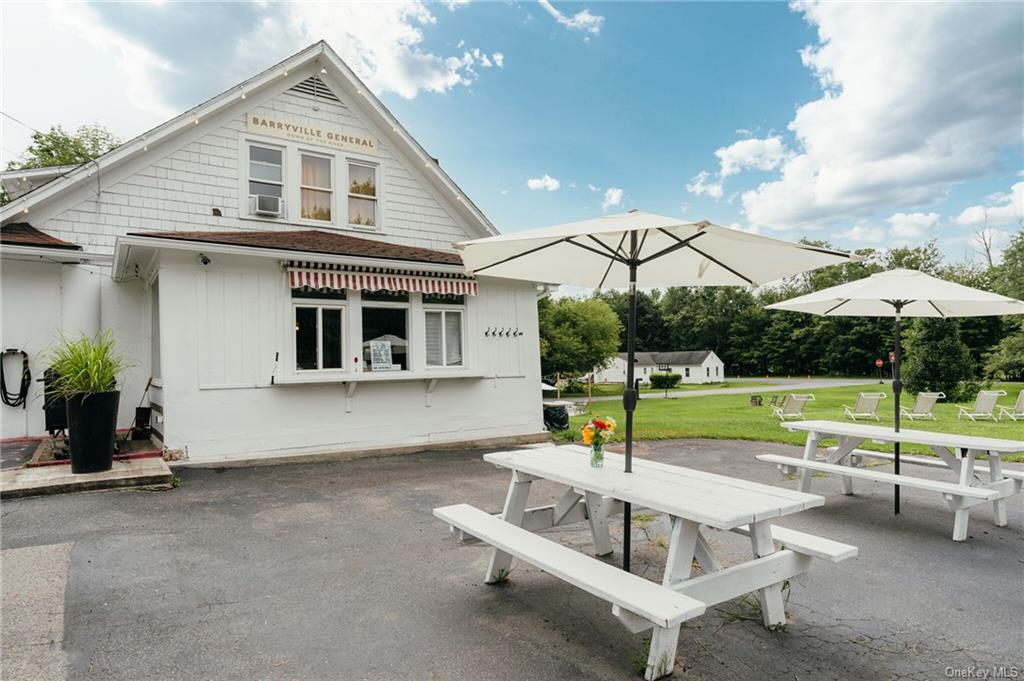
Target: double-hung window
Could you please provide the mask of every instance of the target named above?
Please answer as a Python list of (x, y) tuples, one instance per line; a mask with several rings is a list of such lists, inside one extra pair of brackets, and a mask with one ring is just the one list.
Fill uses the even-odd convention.
[(426, 362), (427, 367), (460, 367), (464, 365), (464, 300), (462, 296), (436, 296), (424, 295)]
[(332, 175), (331, 160), (325, 157), (306, 154), (301, 154), (301, 172), (300, 191), (301, 215), (302, 219), (330, 222), (332, 218)]
[(297, 371), (335, 370), (343, 368), (345, 315), (344, 292), (333, 291), (324, 292), (308, 289), (293, 289), (294, 347), (295, 367)]
[(364, 228), (377, 226), (378, 220), (377, 167), (360, 163), (348, 162), (348, 221), (350, 225)]
[(252, 144), (249, 147), (249, 169), (248, 192), (250, 196), (270, 196), (283, 199), (283, 156), (282, 149)]

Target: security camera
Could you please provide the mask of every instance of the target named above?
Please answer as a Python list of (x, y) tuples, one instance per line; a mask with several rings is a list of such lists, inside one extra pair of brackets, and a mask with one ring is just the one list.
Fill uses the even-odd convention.
[(199, 260), (201, 265), (205, 267), (210, 265), (212, 261), (209, 257), (204, 254), (199, 254)]

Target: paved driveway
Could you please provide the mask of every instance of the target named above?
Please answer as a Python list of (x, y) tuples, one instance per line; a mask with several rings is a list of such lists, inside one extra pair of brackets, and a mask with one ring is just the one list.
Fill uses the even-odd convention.
[[(117, 491), (9, 501), (2, 503), (4, 607), (40, 608), (39, 616), (4, 617), (4, 678), (57, 678), (86, 679), (321, 679), (498, 680), (635, 679), (630, 659), (645, 651), (642, 636), (630, 634), (612, 618), (608, 605), (529, 567), (517, 566), (507, 587), (481, 584), (488, 554), (482, 546), (460, 546), (430, 514), (434, 506), (463, 501), (498, 511), (508, 475), (481, 461), (479, 452), (450, 452), (340, 462), (222, 470), (181, 469), (182, 487), (168, 492)], [(904, 515), (890, 516), (889, 488), (860, 483), (856, 497), (837, 496), (834, 480), (815, 480), (819, 489), (831, 495), (824, 507), (787, 517), (784, 524), (860, 546), (860, 557), (835, 565), (820, 565), (793, 583), (787, 607), (792, 621), (784, 632), (771, 633), (745, 618), (753, 613), (740, 603), (725, 604), (683, 627), (677, 679), (943, 679), (948, 670), (1024, 664), (1024, 531), (1020, 496), (1011, 501), (1009, 528), (996, 529), (986, 507), (972, 514), (971, 541), (957, 545), (949, 540), (952, 517), (939, 496), (905, 489)], [(639, 445), (638, 455), (786, 486), (772, 467), (752, 460), (758, 452), (797, 453), (791, 446), (727, 441), (679, 441)], [(652, 577), (661, 571), (665, 555), (657, 540), (667, 529), (657, 520), (635, 532), (637, 564)], [(741, 537), (714, 533), (722, 554), (745, 558), (749, 545)], [(589, 536), (582, 526), (550, 533), (561, 541), (586, 549)], [(535, 502), (556, 497), (556, 487), (539, 483)]]
[[(769, 382), (773, 385), (750, 386), (739, 380), (727, 380), (727, 387), (678, 391), (668, 391), (668, 397), (696, 397), (717, 395), (769, 393), (782, 391), (797, 392), (826, 388), (862, 385), (878, 385), (877, 379), (853, 378), (819, 378), (789, 379), (768, 379), (756, 382)], [(622, 401), (621, 395), (594, 396), (591, 401)], [(641, 398), (664, 398), (664, 392), (641, 393)], [(587, 402), (587, 397), (566, 397), (565, 399), (578, 402)]]

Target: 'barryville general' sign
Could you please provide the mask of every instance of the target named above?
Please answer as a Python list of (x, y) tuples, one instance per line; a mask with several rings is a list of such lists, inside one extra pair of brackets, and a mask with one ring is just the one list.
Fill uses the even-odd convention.
[(321, 124), (309, 124), (249, 112), (247, 116), (247, 131), (299, 142), (367, 153), (378, 153), (378, 139), (353, 134), (340, 127), (325, 127)]

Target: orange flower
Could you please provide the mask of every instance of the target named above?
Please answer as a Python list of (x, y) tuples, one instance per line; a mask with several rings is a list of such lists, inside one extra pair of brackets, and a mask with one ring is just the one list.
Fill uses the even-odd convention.
[(595, 432), (591, 426), (587, 425), (582, 428), (583, 443), (588, 444), (592, 444)]

